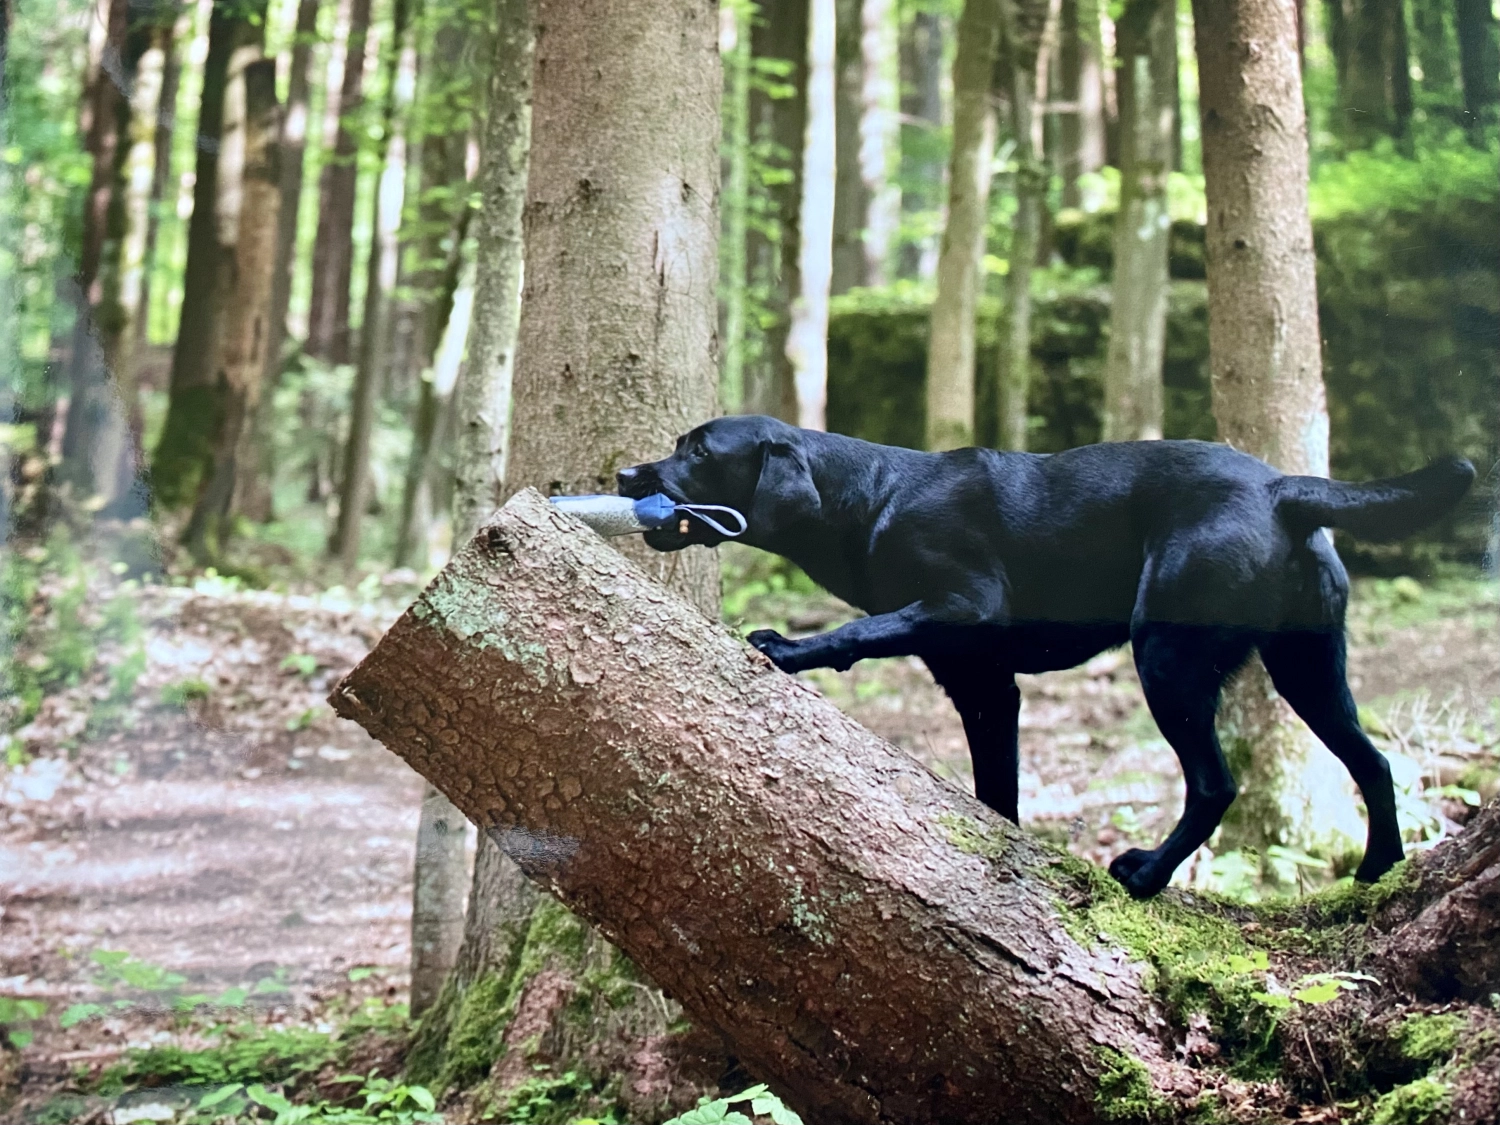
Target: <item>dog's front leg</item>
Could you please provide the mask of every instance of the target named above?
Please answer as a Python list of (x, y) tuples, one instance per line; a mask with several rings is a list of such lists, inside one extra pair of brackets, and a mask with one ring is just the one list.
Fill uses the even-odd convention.
[(924, 651), (949, 631), (971, 624), (950, 614), (939, 615), (922, 603), (915, 603), (897, 611), (859, 619), (827, 632), (799, 640), (788, 639), (774, 630), (757, 630), (746, 637), (749, 643), (767, 656), (782, 670), (791, 673), (821, 667), (844, 671), (861, 659), (909, 655)]

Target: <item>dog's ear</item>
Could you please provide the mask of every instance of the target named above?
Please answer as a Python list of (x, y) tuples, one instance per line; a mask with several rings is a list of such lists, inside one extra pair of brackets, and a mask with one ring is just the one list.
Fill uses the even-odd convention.
[(761, 444), (761, 467), (749, 517), (749, 528), (752, 534), (773, 532), (793, 522), (817, 518), (821, 513), (821, 500), (803, 451), (792, 443), (770, 440)]

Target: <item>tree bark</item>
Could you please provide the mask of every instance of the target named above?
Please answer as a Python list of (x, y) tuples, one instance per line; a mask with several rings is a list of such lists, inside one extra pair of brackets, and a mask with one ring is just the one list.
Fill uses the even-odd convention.
[(319, 188), (319, 215), (312, 260), (312, 280), (307, 339), (304, 345), (306, 353), (332, 364), (350, 363), (352, 356), (352, 340), (349, 322), (354, 253), (352, 240), (357, 183), (359, 142), (355, 131), (363, 101), (363, 80), (372, 0), (352, 0), (342, 67), (341, 83), (335, 110), (338, 123), (333, 151), (321, 170)]
[(178, 20), (168, 33), (164, 46), (165, 55), (158, 114), (156, 119), (154, 164), (144, 256), (145, 265), (137, 310), (134, 317), (137, 331), (136, 347), (144, 346), (149, 338), (152, 274), (155, 268), (162, 209), (170, 205), (166, 202), (172, 179), (173, 144), (176, 128), (183, 53), (194, 24), (193, 6), (178, 4)]
[(1031, 278), (1040, 246), (1048, 173), (1041, 159), (1037, 136), (1039, 120), (1037, 110), (1045, 84), (1039, 85), (1039, 72), (1051, 11), (1048, 0), (1010, 0), (1006, 9), (1000, 75), (1010, 112), (1010, 133), (1015, 146), (1017, 208), (1005, 282), (1005, 304), (997, 352), (998, 392), (997, 438), (1000, 449), (1025, 451), (1028, 439), (1028, 398), (1030, 382)]
[(997, 120), (989, 98), (1001, 25), (1001, 9), (997, 0), (966, 0), (958, 25), (953, 77), (954, 120), (948, 184), (948, 214), (937, 267), (937, 291), (932, 305), (928, 344), (926, 387), (926, 446), (933, 451), (969, 446), (974, 442), (976, 314), (988, 225), (988, 204)]
[(1492, 7), (1481, 0), (1456, 0), (1455, 20), (1459, 47), (1459, 59), (1465, 111), (1471, 143), (1482, 147), (1485, 126), (1493, 122), (1500, 107), (1500, 40), (1497, 36), (1497, 24)]
[(337, 521), (329, 543), (329, 552), (350, 573), (357, 567), (365, 507), (369, 499), (370, 475), (369, 457), (377, 395), (388, 362), (392, 312), (392, 293), (397, 282), (400, 228), (406, 163), (405, 134), (398, 124), (399, 72), (412, 73), (416, 62), (407, 42), (412, 0), (394, 0), (391, 40), (385, 55), (386, 81), (381, 121), (382, 169), (373, 211), (357, 366), (351, 394), (349, 432), (344, 446)]
[(1104, 164), (1104, 133), (1101, 70), (1100, 20), (1097, 0), (1062, 0), (1060, 14), (1057, 92), (1063, 104), (1058, 110), (1058, 163), (1062, 180), (1062, 206), (1076, 208), (1085, 203), (1079, 187), (1079, 176), (1098, 171)]
[(1326, 0), (1329, 45), (1334, 55), (1338, 86), (1337, 130), (1348, 147), (1366, 147), (1382, 136), (1404, 136), (1412, 113), (1412, 104), (1406, 26), (1403, 0)]
[(721, 259), (720, 272), (722, 364), (720, 382), (720, 406), (728, 413), (740, 412), (745, 403), (745, 376), (750, 339), (748, 252), (751, 168), (749, 103), (751, 86), (750, 11), (735, 4), (720, 4), (720, 52), (724, 70), (724, 150), (721, 199)]
[[(1178, 898), (1138, 905), (1095, 870), (1021, 831), (875, 737), (642, 574), (605, 543), (526, 491), (483, 528), (330, 698), (339, 713), (360, 723), (443, 789), (532, 878), (591, 921), (810, 1121), (985, 1123), (1183, 1122), (1233, 1105), (1236, 1119), (1298, 1118), (1298, 1103), (1383, 1093), (1366, 1075), (1341, 1075), (1303, 1089), (1304, 1042), (1316, 1073), (1381, 1018), (1414, 1012), (1410, 994), (1367, 978), (1325, 1009), (1286, 997), (1286, 1015), (1255, 1026), (1288, 1055), (1281, 1084), (1231, 1078), (1253, 1048), (1242, 1040), (1257, 1003), (1207, 1019), (1196, 1003), (1357, 965), (1437, 970), (1423, 987), (1473, 1028), (1500, 1026), (1490, 1010), (1461, 1000), (1495, 986), (1500, 960), (1479, 945), (1496, 924), (1494, 885), (1500, 878), (1500, 809), (1491, 809), (1468, 836), (1417, 861), (1383, 889), (1253, 917)], [(1496, 1103), (1500, 1050), (1493, 1041), (1448, 1049), (1451, 1103), (1432, 1120), (1490, 1120), (1469, 1112)], [(1472, 942), (1460, 982), (1442, 976), (1454, 957), (1423, 934), (1449, 920), (1446, 936)], [(1355, 962), (1307, 951), (1356, 948), (1364, 935), (1373, 956)]]
[(753, 83), (750, 94), (750, 136), (767, 161), (782, 174), (768, 187), (769, 211), (747, 236), (747, 254), (750, 285), (759, 295), (765, 325), (759, 354), (746, 367), (744, 408), (747, 412), (769, 414), (794, 423), (797, 418), (797, 395), (792, 364), (786, 353), (792, 302), (801, 289), (801, 205), (803, 194), (803, 154), (806, 141), (809, 19), (810, 0), (765, 0), (751, 26), (751, 55), (754, 60), (779, 60), (789, 71), (773, 83), (787, 88), (773, 91), (771, 81)]
[(862, 0), (860, 49), (862, 68), (859, 128), (859, 171), (864, 187), (864, 284), (874, 287), (887, 285), (900, 223), (900, 188), (892, 177), (899, 148), (899, 119), (898, 13), (892, 0)]
[(834, 296), (866, 284), (863, 236), (866, 207), (864, 196), (865, 186), (860, 171), (860, 111), (863, 80), (863, 62), (861, 54), (862, 0), (837, 0), (835, 6), (836, 24), (834, 137), (836, 174), (833, 185), (832, 265), (830, 291)]
[(254, 454), (244, 447), (259, 400), (270, 333), (281, 183), (276, 142), (280, 129), (275, 60), (262, 58), (245, 67), (242, 78), (230, 92), (240, 104), (233, 111), (240, 120), (242, 174), (238, 183), (220, 185), (234, 190), (237, 233), (228, 270), (230, 280), (219, 315), (223, 333), (217, 349), (214, 426), (205, 436), (212, 450), (212, 466), (203, 481), (182, 540), (199, 562), (217, 558), (230, 537), (237, 462)]
[[(675, 0), (671, 6), (632, 0), (585, 10), (568, 0), (544, 0), (537, 7), (530, 169), (526, 164), (526, 87), (511, 80), (534, 71), (524, 65), (524, 4), (510, 0), (500, 40), (489, 130), (470, 371), (488, 372), (481, 382), (460, 384), (460, 423), (464, 428), (454, 525), (465, 535), (510, 491), (529, 485), (566, 493), (612, 491), (617, 469), (661, 454), (678, 434), (713, 415), (717, 368), (714, 350), (720, 72), (714, 9), (700, 0)], [(673, 1031), (671, 1008), (637, 983), (626, 1006), (611, 1015), (606, 997), (635, 971), (615, 951), (549, 900), (515, 894), (510, 862), (482, 836), (459, 965), (420, 1027), (408, 1066), (412, 1074), (444, 1086), (466, 1086), (486, 1077), (497, 1099), (525, 1079), (539, 1056), (565, 1069), (625, 1073), (621, 1095), (633, 1118), (657, 1111), (677, 1082), (635, 1069), (642, 1059), (680, 1060), (682, 1036)], [(715, 556), (697, 547), (673, 556), (654, 555), (638, 543), (626, 545), (643, 564), (706, 612), (717, 613), (718, 575)], [(516, 249), (520, 183), (526, 183), (525, 283), (509, 426), (505, 411), (510, 349), (503, 333), (515, 312)], [(531, 1031), (519, 1032), (511, 1016), (530, 1005), (536, 1010)], [(599, 1029), (624, 1028), (612, 1041)], [(569, 1011), (589, 1016), (570, 1025)]]
[(238, 234), (238, 205), (232, 198), (227, 211), (224, 196), (237, 185), (243, 148), (238, 138), (224, 129), (225, 96), (230, 83), (263, 45), (266, 1), (215, 0), (211, 13), (207, 56), (204, 64), (192, 216), (189, 223), (183, 299), (172, 363), (167, 416), (152, 459), (152, 499), (159, 509), (173, 511), (192, 505), (213, 468), (214, 449), (210, 435), (217, 432), (223, 418), (216, 381), (222, 310), (226, 308), (226, 293), (232, 288), (234, 248)]
[[(1210, 361), (1213, 407), (1220, 439), (1288, 473), (1327, 475), (1329, 423), (1322, 375), (1312, 235), (1307, 206), (1308, 148), (1291, 7), (1271, 0), (1228, 6), (1202, 1), (1193, 7), (1200, 76), (1200, 112), (1208, 213), (1206, 236)], [(1225, 818), (1218, 850), (1278, 843), (1329, 856), (1357, 846), (1363, 835), (1346, 772), (1317, 742), (1274, 691), (1257, 659), (1226, 688), (1220, 712), (1220, 737), (1243, 794)]]
[(809, 429), (826, 429), (827, 375), (827, 331), (832, 270), (837, 169), (836, 164), (836, 76), (835, 55), (836, 25), (834, 0), (809, 0), (809, 34), (807, 46), (806, 130), (802, 161), (802, 197), (800, 205), (799, 288), (792, 303), (786, 348), (795, 387), (797, 425)]
[(1156, 439), (1163, 437), (1162, 370), (1168, 297), (1168, 252), (1170, 217), (1167, 207), (1167, 186), (1176, 134), (1176, 8), (1174, 0), (1132, 0), (1116, 25), (1121, 146), (1120, 205), (1115, 227), (1113, 289), (1109, 343), (1104, 376), (1103, 439), (1109, 441)]
[[(944, 39), (947, 23), (938, 12), (921, 7), (903, 20), (899, 45), (902, 131), (901, 210), (909, 222), (926, 213), (940, 213), (943, 203), (945, 165), (938, 157), (940, 132), (945, 124), (943, 85)], [(906, 240), (899, 255), (899, 276), (932, 280), (936, 275), (940, 253), (940, 240), (919, 235)]]

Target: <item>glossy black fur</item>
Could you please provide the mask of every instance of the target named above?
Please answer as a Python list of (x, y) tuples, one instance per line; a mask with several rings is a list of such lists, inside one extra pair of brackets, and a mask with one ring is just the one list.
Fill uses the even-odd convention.
[[(788, 672), (823, 666), (843, 670), (862, 658), (920, 656), (958, 708), (970, 744), (977, 796), (1000, 814), (1017, 820), (1019, 694), (1013, 675), (1068, 668), (1129, 639), (1151, 713), (1182, 763), (1187, 793), (1183, 817), (1158, 849), (1135, 849), (1115, 859), (1110, 872), (1139, 898), (1159, 893), (1180, 863), (1209, 838), (1237, 793), (1212, 726), (1222, 683), (1258, 648), (1278, 691), (1350, 770), (1369, 812), (1369, 838), (1358, 878), (1373, 881), (1403, 857), (1389, 766), (1361, 730), (1345, 679), (1346, 573), (1322, 527), (1337, 526), (1375, 540), (1399, 538), (1440, 517), (1465, 493), (1474, 475), (1469, 463), (1452, 459), (1393, 480), (1357, 485), (1283, 475), (1256, 459), (1219, 444), (1179, 441), (1098, 444), (1047, 456), (977, 449), (931, 454), (798, 429), (767, 417), (718, 418), (682, 436), (670, 458), (619, 472), (620, 493), (638, 498), (660, 490), (678, 501), (736, 506), (750, 521), (743, 541), (793, 560), (820, 584), (870, 616), (802, 641), (759, 630), (748, 641)], [(647, 543), (662, 551), (723, 541), (695, 520), (685, 535), (673, 528), (647, 534)]]

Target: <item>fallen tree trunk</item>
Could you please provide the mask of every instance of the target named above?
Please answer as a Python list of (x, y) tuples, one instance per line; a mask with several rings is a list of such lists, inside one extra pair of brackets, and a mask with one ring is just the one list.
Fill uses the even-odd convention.
[[(1025, 835), (876, 737), (638, 571), (614, 549), (529, 491), (519, 494), (466, 546), (330, 698), (335, 707), (405, 758), (561, 901), (594, 923), (702, 1025), (719, 1030), (740, 1060), (814, 1122), (1052, 1123), (1183, 1120), (1218, 1106), (1230, 1118), (1347, 1096), (1374, 1098), (1432, 1071), (1454, 1113), (1481, 1122), (1483, 1084), (1462, 1075), (1496, 1076), (1495, 1052), (1461, 1046), (1380, 1086), (1352, 1072), (1332, 1088), (1328, 1051), (1358, 1043), (1344, 1027), (1332, 1045), (1318, 1017), (1350, 1003), (1292, 999), (1278, 982), (1375, 963), (1408, 935), (1407, 971), (1424, 957), (1419, 926), (1498, 863), (1494, 846), (1469, 847), (1464, 876), (1395, 880), (1280, 916), (1166, 896), (1152, 904), (1134, 904), (1099, 871)], [(1380, 1037), (1400, 1041), (1384, 985), (1338, 976)], [(1492, 896), (1472, 895), (1434, 929), (1453, 941), (1453, 918), (1482, 915)], [(1471, 1030), (1496, 1026), (1492, 1012), (1456, 1007)], [(1307, 1042), (1308, 1067), (1285, 1066), (1289, 1038)], [(1500, 841), (1500, 814), (1487, 810), (1481, 831)], [(1464, 977), (1462, 993), (1476, 996), (1483, 982)]]

